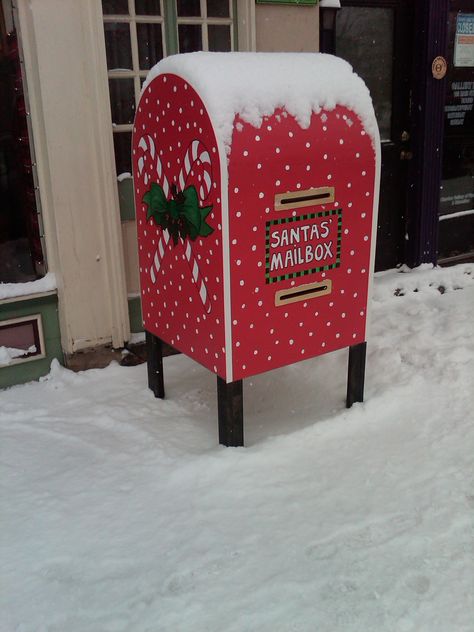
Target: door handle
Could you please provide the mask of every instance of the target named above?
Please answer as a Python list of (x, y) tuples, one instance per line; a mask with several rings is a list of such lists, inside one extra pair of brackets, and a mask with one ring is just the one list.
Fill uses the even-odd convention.
[(413, 151), (403, 150), (400, 152), (400, 160), (405, 161), (407, 161), (412, 160), (413, 156)]

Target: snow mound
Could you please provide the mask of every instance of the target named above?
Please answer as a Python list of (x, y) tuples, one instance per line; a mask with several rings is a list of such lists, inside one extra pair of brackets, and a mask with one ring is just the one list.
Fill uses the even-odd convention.
[(56, 278), (53, 273), (49, 272), (42, 278), (34, 281), (22, 283), (0, 283), (0, 300), (41, 293), (55, 290), (57, 287)]
[(53, 362), (50, 374), (43, 381), (0, 391), (0, 479), (2, 586), (0, 593), (0, 631), (4, 632), (472, 632), (474, 571), (473, 510), (474, 401), (473, 266), (438, 269), (424, 266), (414, 271), (393, 271), (376, 276), (372, 335), (368, 343), (366, 401), (346, 411), (344, 399), (347, 370), (347, 351), (341, 350), (245, 380), (244, 391), (246, 448), (217, 447), (216, 376), (183, 355), (164, 358), (166, 400), (155, 399), (147, 386), (146, 364), (126, 369), (113, 362), (108, 368), (74, 373)]
[(171, 73), (181, 77), (194, 87), (205, 103), (214, 125), (216, 133), (225, 146), (228, 154), (230, 150), (234, 119), (237, 114), (248, 123), (258, 128), (262, 125), (263, 117), (271, 115), (277, 108), (283, 108), (294, 117), (303, 129), (309, 126), (312, 112), (318, 113), (322, 110), (333, 110), (337, 104), (347, 107), (359, 116), (374, 144), (378, 138), (378, 130), (370, 94), (362, 79), (354, 73), (351, 66), (345, 61), (331, 55), (316, 53), (211, 53), (197, 52), (166, 57), (150, 70), (143, 87), (142, 93), (153, 79), (162, 74)]

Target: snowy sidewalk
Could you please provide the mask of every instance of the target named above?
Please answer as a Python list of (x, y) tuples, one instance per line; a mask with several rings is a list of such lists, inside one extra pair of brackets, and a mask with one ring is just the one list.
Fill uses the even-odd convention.
[(367, 366), (366, 404), (344, 409), (347, 353), (342, 351), (247, 380), (244, 386), (246, 448), (228, 449), (217, 446), (215, 377), (184, 356), (165, 359), (166, 401), (155, 400), (146, 387), (146, 366), (124, 368), (117, 366), (75, 374), (55, 365), (46, 380), (0, 392), (0, 429), (2, 433), (1, 632), (471, 632), (474, 619), (473, 474), (474, 436), (474, 264), (439, 270), (422, 269), (409, 273), (385, 273), (376, 280)]

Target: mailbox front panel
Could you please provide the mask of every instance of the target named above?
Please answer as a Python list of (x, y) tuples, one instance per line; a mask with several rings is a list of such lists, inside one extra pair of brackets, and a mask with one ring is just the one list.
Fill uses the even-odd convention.
[(165, 74), (154, 79), (142, 94), (135, 121), (133, 137), (133, 162), (143, 319), (145, 329), (220, 375), (225, 376), (222, 240), (221, 217), (221, 174), (217, 143), (212, 125), (201, 99), (189, 84), (175, 75)]
[(334, 110), (312, 115), (309, 127), (303, 130), (296, 120), (283, 111), (277, 111), (257, 129), (241, 120), (236, 122), (229, 165), (229, 205), (233, 379), (239, 379), (364, 341), (365, 332), (374, 199), (375, 155), (371, 140), (355, 113), (338, 106)]

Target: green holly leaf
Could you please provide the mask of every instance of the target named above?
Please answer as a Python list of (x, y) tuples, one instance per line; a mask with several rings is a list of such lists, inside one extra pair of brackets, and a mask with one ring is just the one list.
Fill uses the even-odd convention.
[(183, 191), (183, 200), (181, 204), (180, 212), (193, 227), (199, 232), (201, 224), (201, 215), (199, 207), (199, 199), (196, 190), (194, 186), (190, 186)]
[(206, 222), (206, 218), (212, 210), (212, 205), (207, 207), (200, 209), (201, 217), (201, 224), (199, 232), (199, 236), (205, 237), (211, 234), (215, 230)]
[(162, 187), (156, 183), (152, 183), (149, 191), (147, 191), (143, 197), (143, 202), (148, 206), (147, 215), (147, 220), (158, 215), (167, 212), (168, 208), (168, 203)]

